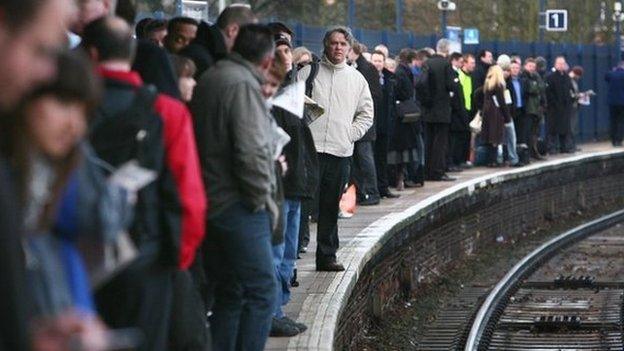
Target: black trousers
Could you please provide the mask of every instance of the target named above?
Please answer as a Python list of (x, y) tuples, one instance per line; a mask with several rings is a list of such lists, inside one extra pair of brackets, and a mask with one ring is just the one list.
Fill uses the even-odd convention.
[(485, 144), (486, 150), (486, 165), (490, 166), (499, 164), (498, 163), (498, 147), (497, 145), (489, 144)]
[(571, 133), (567, 133), (565, 134), (549, 134), (547, 137), (547, 142), (548, 152), (552, 154), (556, 154), (556, 153), (560, 152), (564, 153), (572, 151), (572, 140)]
[(319, 165), (319, 190), (317, 194), (318, 202), (318, 220), (317, 241), (316, 260), (317, 264), (336, 261), (336, 255), (339, 245), (337, 220), (338, 222), (339, 203), (348, 175), (350, 158), (346, 157), (339, 157), (323, 153), (318, 153)]
[(614, 145), (621, 144), (624, 137), (624, 106), (610, 106), (610, 132), (611, 140)]
[(523, 113), (519, 113), (518, 115), (513, 118), (514, 123), (516, 132), (517, 145), (524, 144), (528, 146), (530, 142), (531, 127), (532, 121), (530, 116)]
[(540, 155), (538, 148), (538, 142), (540, 135), (540, 126), (542, 118), (540, 116), (532, 114), (526, 114), (527, 121), (528, 125), (527, 126), (528, 144), (530, 152), (532, 157), (535, 157)]
[(170, 332), (169, 341), (169, 350), (174, 351), (207, 351), (211, 350), (212, 343), (210, 337), (210, 333), (206, 316), (205, 307), (196, 285), (193, 280), (189, 271), (175, 271), (173, 281), (173, 294)]
[(351, 176), (356, 186), (357, 192), (358, 200), (363, 200), (367, 198), (367, 196), (374, 199), (378, 199), (380, 197), (377, 185), (377, 175), (374, 154), (374, 141), (359, 141), (354, 143), (354, 152), (352, 162)]
[(468, 160), (470, 149), (470, 140), (471, 136), (470, 132), (464, 131), (456, 131), (450, 132), (449, 141), (449, 150), (447, 158), (449, 165), (459, 165), (466, 162)]
[(377, 134), (376, 142), (375, 140), (374, 145), (374, 155), (377, 179), (377, 187), (379, 194), (386, 194), (389, 192), (388, 187), (389, 187), (387, 155), (389, 150), (389, 140), (387, 135)]
[(313, 207), (317, 207), (315, 199), (304, 199), (301, 204), (299, 234), (299, 242), (298, 240), (299, 251), (302, 247), (306, 247), (309, 245), (310, 237), (310, 228), (309, 230), (310, 217)]
[(451, 126), (447, 123), (432, 123), (426, 122), (425, 125), (425, 151), (426, 157), (425, 159), (426, 175), (429, 179), (438, 179), (446, 173), (446, 156), (448, 149), (449, 127)]

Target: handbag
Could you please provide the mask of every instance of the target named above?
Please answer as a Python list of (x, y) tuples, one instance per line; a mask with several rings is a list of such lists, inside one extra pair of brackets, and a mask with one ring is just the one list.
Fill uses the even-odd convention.
[(421, 108), (417, 101), (413, 99), (402, 101), (397, 101), (396, 109), (398, 117), (402, 123), (414, 123), (419, 122), (421, 118), (422, 112)]
[(472, 133), (478, 134), (481, 132), (482, 128), (483, 119), (482, 118), (481, 111), (478, 111), (474, 118), (472, 120), (469, 124), (470, 129)]

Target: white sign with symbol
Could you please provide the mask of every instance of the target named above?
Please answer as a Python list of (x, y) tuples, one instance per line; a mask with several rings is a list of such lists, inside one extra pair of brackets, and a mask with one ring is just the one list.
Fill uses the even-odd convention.
[(479, 30), (476, 28), (467, 28), (465, 29), (464, 30), (464, 36), (463, 43), (466, 45), (472, 45), (479, 44)]
[(551, 10), (546, 10), (546, 31), (567, 31), (568, 27), (568, 11), (564, 9), (555, 9)]
[(207, 20), (209, 16), (208, 9), (208, 4), (206, 1), (188, 0), (182, 0), (182, 16), (189, 17), (194, 19), (198, 21)]

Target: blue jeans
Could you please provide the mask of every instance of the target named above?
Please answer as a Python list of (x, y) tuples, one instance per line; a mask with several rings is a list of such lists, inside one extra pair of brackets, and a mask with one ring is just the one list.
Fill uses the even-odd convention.
[(212, 316), (210, 320), (213, 339), (213, 350), (232, 350), (259, 351), (263, 350), (270, 330), (271, 320), (274, 309), (276, 284), (272, 259), (270, 218), (267, 211), (252, 212), (239, 201), (217, 216), (208, 220), (208, 234), (205, 245), (206, 251), (208, 278), (214, 285), (215, 298)]
[(516, 134), (515, 127), (513, 121), (512, 122), (505, 124), (505, 130), (504, 137), (510, 162), (513, 166), (519, 162), (519, 158), (516, 150), (517, 144)]
[(273, 258), (275, 273), (277, 280), (277, 290), (274, 316), (278, 318), (285, 317), (281, 307), (286, 305), (290, 299), (290, 284), (293, 274), (297, 257), (301, 207), (301, 201), (298, 199), (285, 199), (283, 206), (284, 234), (284, 242), (278, 245), (273, 245)]

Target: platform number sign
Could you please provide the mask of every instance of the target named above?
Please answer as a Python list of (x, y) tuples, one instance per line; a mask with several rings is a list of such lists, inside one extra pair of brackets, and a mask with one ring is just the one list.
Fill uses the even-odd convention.
[(546, 31), (567, 31), (568, 27), (568, 14), (567, 10), (558, 9), (556, 10), (546, 10)]

